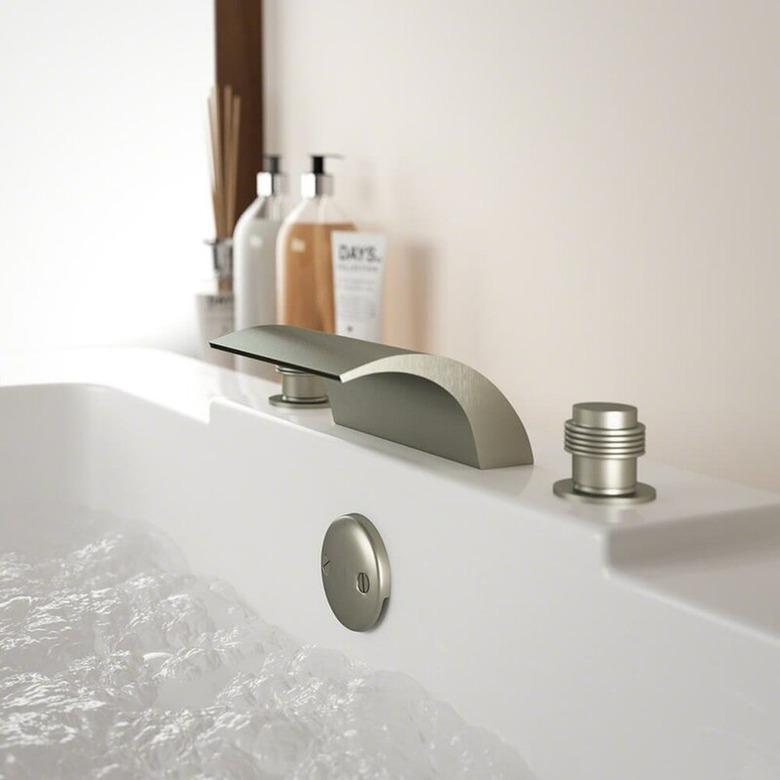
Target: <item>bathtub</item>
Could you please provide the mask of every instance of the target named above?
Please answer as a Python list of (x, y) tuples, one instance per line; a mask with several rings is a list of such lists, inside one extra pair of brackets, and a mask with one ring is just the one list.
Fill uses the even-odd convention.
[[(4, 506), (34, 500), (119, 514), (157, 526), (181, 547), (194, 570), (226, 578), (264, 618), (311, 642), (337, 649), (376, 668), (400, 670), (455, 707), (469, 721), (494, 731), (515, 748), (543, 779), (780, 778), (780, 496), (647, 462), (641, 464), (642, 479), (658, 488), (657, 502), (621, 511), (565, 502), (552, 494), (552, 484), (571, 469), (559, 439), (531, 435), (538, 465), (481, 471), (333, 425), (329, 410), (283, 411), (266, 403), (273, 384), (172, 354), (142, 349), (95, 349), (0, 358), (0, 485)], [(323, 592), (319, 558), (324, 532), (335, 518), (354, 511), (369, 517), (382, 534), (392, 567), (392, 597), (378, 628), (364, 633), (348, 631), (333, 616)]]

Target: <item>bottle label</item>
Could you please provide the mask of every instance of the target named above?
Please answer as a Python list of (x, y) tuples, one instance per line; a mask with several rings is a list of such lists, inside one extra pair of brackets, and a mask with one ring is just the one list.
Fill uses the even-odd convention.
[(363, 233), (352, 231), (335, 231), (331, 234), (336, 334), (373, 341), (381, 341), (382, 321), (383, 288), (386, 246), (386, 239), (384, 235)]

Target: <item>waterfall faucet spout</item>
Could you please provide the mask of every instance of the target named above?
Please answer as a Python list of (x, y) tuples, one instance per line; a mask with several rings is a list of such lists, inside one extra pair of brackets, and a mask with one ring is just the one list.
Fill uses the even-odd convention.
[(211, 347), (325, 378), (335, 423), (481, 469), (533, 464), (533, 453), (524, 425), (510, 403), (492, 382), (471, 367), (448, 358), (290, 326), (263, 325), (228, 334), (210, 342)]

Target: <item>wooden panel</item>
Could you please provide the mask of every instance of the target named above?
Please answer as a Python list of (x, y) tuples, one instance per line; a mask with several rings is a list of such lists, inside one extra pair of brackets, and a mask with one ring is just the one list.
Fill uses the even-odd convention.
[(240, 133), (236, 216), (240, 215), (256, 195), (256, 173), (261, 169), (263, 150), (262, 39), (262, 0), (215, 0), (215, 30), (216, 82), (221, 87), (230, 85), (241, 98), (241, 122)]

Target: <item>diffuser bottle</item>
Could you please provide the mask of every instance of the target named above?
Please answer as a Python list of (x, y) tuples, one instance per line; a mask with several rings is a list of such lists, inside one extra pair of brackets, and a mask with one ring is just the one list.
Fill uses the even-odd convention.
[(240, 124), (240, 97), (234, 94), (230, 86), (217, 86), (211, 90), (208, 102), (210, 141), (209, 157), (210, 167), (211, 197), (214, 213), (215, 238), (208, 241), (212, 255), (212, 273), (208, 281), (209, 290), (196, 295), (196, 308), (199, 331), (200, 348), (205, 361), (229, 368), (235, 367), (232, 356), (225, 357), (209, 347), (209, 341), (234, 330), (233, 261), (233, 243), (232, 234), (235, 223), (235, 210), (238, 174), (238, 143)]
[[(270, 155), (265, 157), (264, 170), (257, 175), (257, 199), (246, 209), (237, 222), (233, 236), (234, 270), (235, 328), (240, 329), (276, 322), (275, 250), (277, 235), (282, 224), (284, 180), (281, 169), (279, 156)], [(268, 378), (275, 376), (272, 368), (254, 360), (238, 357), (235, 364), (239, 370)]]
[(232, 355), (222, 356), (208, 346), (210, 341), (234, 330), (233, 261), (232, 237), (219, 237), (206, 242), (211, 251), (211, 271), (208, 278), (203, 280), (207, 291), (196, 294), (196, 312), (198, 323), (201, 357), (207, 362), (226, 368), (234, 368), (234, 360)]
[(332, 232), (354, 230), (354, 224), (345, 217), (333, 200), (333, 177), (325, 172), (325, 155), (312, 155), (311, 160), (311, 171), (301, 176), (302, 200), (285, 220), (278, 234), (276, 256), (277, 282), (277, 318), (279, 323), (331, 332), (335, 329), (331, 236)]

